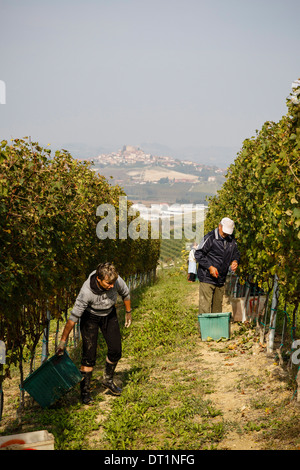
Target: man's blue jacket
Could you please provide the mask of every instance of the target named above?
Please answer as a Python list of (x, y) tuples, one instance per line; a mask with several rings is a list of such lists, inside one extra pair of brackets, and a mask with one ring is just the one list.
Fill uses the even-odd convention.
[[(204, 282), (218, 286), (223, 286), (225, 283), (227, 274), (232, 261), (236, 260), (239, 264), (240, 258), (240, 253), (239, 253), (236, 241), (232, 236), (227, 236), (226, 238), (222, 238), (219, 232), (218, 227), (212, 231), (206, 234), (195, 251), (195, 258), (198, 265), (197, 275), (200, 282)], [(213, 277), (210, 273), (208, 268), (211, 266), (217, 268), (219, 274), (218, 278)]]

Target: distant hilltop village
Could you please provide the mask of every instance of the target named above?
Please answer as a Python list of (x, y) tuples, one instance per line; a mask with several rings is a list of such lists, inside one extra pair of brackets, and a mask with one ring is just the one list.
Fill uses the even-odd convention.
[(92, 170), (107, 178), (111, 178), (109, 181), (122, 187), (132, 202), (148, 204), (155, 203), (204, 204), (209, 196), (214, 196), (224, 183), (226, 170), (212, 165), (202, 164), (187, 160), (182, 160), (168, 156), (159, 156), (146, 152), (138, 147), (126, 145), (120, 151), (105, 154), (101, 154), (94, 158), (89, 158), (93, 163)]
[(180, 168), (181, 172), (185, 167), (185, 171), (191, 173), (199, 173), (205, 170), (209, 170), (213, 173), (223, 175), (227, 170), (216, 168), (218, 167), (196, 163), (192, 161), (175, 159), (175, 158), (168, 156), (158, 156), (146, 153), (138, 147), (127, 145), (125, 145), (121, 150), (107, 154), (102, 154), (92, 159), (95, 165), (99, 167), (114, 166), (130, 166), (134, 167), (139, 166), (157, 166), (177, 170)]
[(150, 154), (146, 153), (138, 147), (128, 145), (124, 145), (122, 149), (116, 152), (113, 152), (109, 154), (101, 154), (93, 160), (94, 162), (99, 164), (112, 166), (131, 165), (136, 165), (140, 163), (147, 165), (160, 164), (171, 165), (175, 160), (170, 157), (164, 157), (154, 156)]

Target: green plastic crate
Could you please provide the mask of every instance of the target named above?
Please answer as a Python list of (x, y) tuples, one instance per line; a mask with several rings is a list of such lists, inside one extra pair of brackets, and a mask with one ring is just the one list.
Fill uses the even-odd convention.
[(218, 340), (221, 338), (230, 338), (230, 321), (231, 313), (206, 313), (198, 315), (198, 319), (200, 327), (201, 336), (201, 340), (206, 341), (208, 337), (214, 340)]
[(68, 392), (78, 383), (82, 380), (82, 375), (67, 353), (66, 351), (62, 356), (54, 355), (46, 361), (27, 378), (24, 381), (23, 387), (44, 409), (50, 406)]

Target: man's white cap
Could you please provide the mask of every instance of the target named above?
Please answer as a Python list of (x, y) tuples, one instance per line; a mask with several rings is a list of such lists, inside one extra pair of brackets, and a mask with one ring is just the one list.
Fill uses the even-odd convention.
[(220, 223), (221, 223), (223, 232), (229, 235), (230, 235), (233, 233), (234, 229), (234, 221), (233, 221), (229, 218), (226, 217), (222, 219)]

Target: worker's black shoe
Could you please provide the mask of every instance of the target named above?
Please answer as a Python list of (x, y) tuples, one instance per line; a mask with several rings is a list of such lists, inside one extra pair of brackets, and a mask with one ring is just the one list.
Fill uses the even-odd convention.
[(117, 386), (112, 380), (105, 380), (104, 378), (103, 385), (103, 386), (110, 390), (114, 395), (121, 395), (122, 391), (122, 389)]
[(104, 375), (103, 386), (110, 390), (114, 395), (121, 395), (122, 391), (122, 389), (117, 386), (113, 381), (113, 377), (114, 373), (117, 363), (113, 364), (109, 363), (106, 360), (106, 365)]
[(80, 383), (81, 395), (81, 399), (83, 404), (89, 404), (93, 402), (93, 400), (90, 393), (90, 385), (92, 374), (92, 372), (81, 372), (83, 379)]

